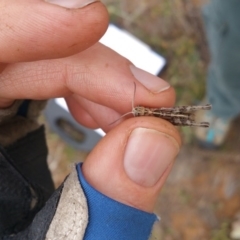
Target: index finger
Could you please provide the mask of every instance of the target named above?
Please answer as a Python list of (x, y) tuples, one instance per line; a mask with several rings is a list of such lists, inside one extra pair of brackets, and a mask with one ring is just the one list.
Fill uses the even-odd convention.
[(90, 48), (78, 54), (65, 58), (53, 60), (35, 61), (37, 62), (10, 64), (0, 75), (0, 94), (1, 98), (10, 99), (45, 99), (57, 97), (65, 97), (74, 94), (93, 102), (115, 110), (120, 113), (126, 113), (128, 110), (133, 98), (133, 91), (134, 87), (133, 82), (136, 82), (137, 88), (135, 99), (135, 104), (152, 107), (168, 107), (173, 105), (175, 98), (174, 91), (167, 82), (135, 67), (129, 61), (112, 50), (101, 44), (99, 42)]

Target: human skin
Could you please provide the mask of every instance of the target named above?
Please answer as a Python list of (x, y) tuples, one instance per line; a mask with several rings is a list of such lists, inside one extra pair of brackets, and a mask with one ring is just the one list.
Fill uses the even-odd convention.
[(114, 124), (109, 124), (125, 113), (131, 111), (131, 105), (134, 87), (133, 82), (136, 82), (136, 95), (134, 100), (135, 104), (151, 107), (168, 107), (173, 106), (175, 99), (174, 89), (165, 81), (134, 67), (132, 63), (115, 52), (98, 42), (106, 30), (108, 23), (108, 15), (106, 9), (102, 3), (98, 1), (86, 5), (81, 1), (73, 1), (73, 7), (65, 6), (65, 1), (57, 1), (45, 2), (41, 0), (1, 0), (0, 5), (0, 99), (0, 108), (8, 108), (17, 99), (32, 99), (39, 100), (60, 97), (64, 97), (72, 114), (79, 123), (90, 128), (96, 128), (101, 127), (107, 134), (91, 153), (83, 165), (83, 173), (88, 182), (97, 189), (108, 196), (118, 201), (145, 211), (152, 212), (158, 195), (170, 171), (180, 147), (181, 142), (178, 132), (174, 126), (163, 120), (150, 117), (131, 118), (127, 120), (122, 119)]

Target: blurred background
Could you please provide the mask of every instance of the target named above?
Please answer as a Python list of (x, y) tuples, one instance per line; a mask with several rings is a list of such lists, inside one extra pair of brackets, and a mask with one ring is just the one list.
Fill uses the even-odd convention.
[[(153, 233), (152, 239), (173, 240), (217, 240), (240, 239), (240, 147), (240, 119), (237, 119), (234, 123), (225, 143), (218, 151), (209, 151), (200, 149), (194, 141), (193, 134), (194, 128), (180, 128), (183, 140), (183, 147), (170, 176), (159, 197), (156, 212), (162, 219), (156, 226)], [(209, 57), (208, 49), (203, 28), (201, 14), (201, 7), (207, 0), (125, 0), (103, 0), (109, 11), (111, 22), (131, 33), (149, 45), (152, 49), (166, 58), (168, 64), (160, 76), (170, 82), (177, 92), (177, 105), (183, 105), (198, 104), (205, 95), (205, 80)], [(60, 184), (69, 172), (72, 163), (82, 161), (87, 157), (87, 152), (76, 150), (69, 146), (47, 127), (47, 131), (49, 150), (49, 162), (56, 187)], [(237, 231), (239, 235), (233, 238)]]

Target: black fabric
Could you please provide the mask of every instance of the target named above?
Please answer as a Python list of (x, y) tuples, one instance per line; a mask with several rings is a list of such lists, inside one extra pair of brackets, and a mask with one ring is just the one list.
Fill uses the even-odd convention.
[(5, 235), (9, 234), (16, 233), (27, 227), (32, 220), (36, 213), (42, 207), (44, 203), (41, 197), (42, 195), (41, 191), (38, 187), (33, 184), (30, 184), (28, 180), (22, 175), (8, 155), (4, 149), (0, 145), (0, 239)]
[(40, 186), (43, 190), (44, 196), (43, 196), (46, 200), (50, 197), (54, 190), (54, 186), (49, 169), (47, 163), (47, 159), (48, 151), (46, 143), (44, 126), (41, 126), (40, 128), (30, 133), (26, 136), (6, 148), (7, 152), (13, 160), (15, 164), (19, 169), (23, 175), (29, 179), (32, 182)]
[(45, 204), (54, 190), (53, 182), (47, 164), (47, 154), (48, 154), (43, 126), (38, 129), (30, 133), (26, 136), (5, 149), (0, 146), (0, 239), (4, 236), (17, 233), (24, 230), (32, 221), (36, 214)]
[(20, 106), (18, 110), (17, 115), (24, 117), (25, 117), (27, 116), (29, 104), (31, 103), (31, 100), (24, 100), (22, 104)]
[(63, 183), (53, 194), (41, 211), (39, 211), (32, 222), (32, 223), (28, 228), (21, 232), (15, 235), (7, 236), (0, 238), (2, 240), (44, 240), (48, 231), (50, 223), (51, 223), (56, 211), (57, 207), (61, 194), (63, 186)]

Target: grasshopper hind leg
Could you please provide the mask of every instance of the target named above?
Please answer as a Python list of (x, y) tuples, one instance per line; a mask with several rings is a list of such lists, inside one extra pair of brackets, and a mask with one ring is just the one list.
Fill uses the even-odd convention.
[(209, 127), (209, 123), (207, 122), (199, 122), (201, 123), (196, 122), (193, 120), (189, 119), (173, 118), (169, 120), (173, 125), (178, 126), (186, 126), (201, 127), (205, 127), (205, 128)]
[(194, 121), (190, 121), (192, 122), (190, 124), (192, 125), (185, 125), (188, 126), (201, 127), (208, 128), (209, 127), (209, 123), (207, 122), (200, 122), (198, 123)]

